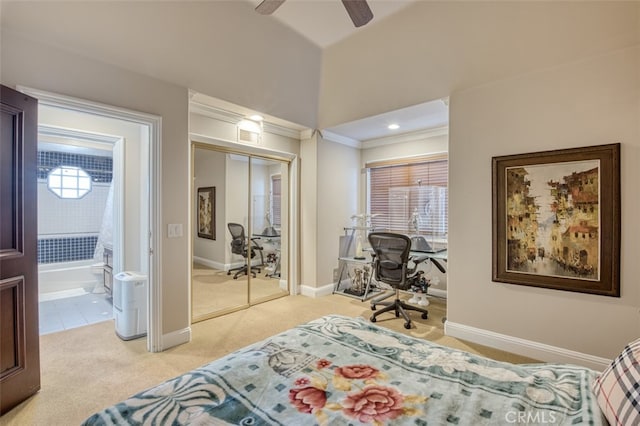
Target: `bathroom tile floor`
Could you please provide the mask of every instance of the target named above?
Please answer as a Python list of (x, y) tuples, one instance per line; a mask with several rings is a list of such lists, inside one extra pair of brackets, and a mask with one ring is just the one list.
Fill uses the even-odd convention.
[(105, 293), (95, 293), (87, 292), (81, 289), (78, 289), (73, 291), (61, 292), (54, 294), (41, 295), (39, 305), (39, 325), (40, 335), (42, 335), (104, 321), (113, 320), (113, 311), (111, 298)]

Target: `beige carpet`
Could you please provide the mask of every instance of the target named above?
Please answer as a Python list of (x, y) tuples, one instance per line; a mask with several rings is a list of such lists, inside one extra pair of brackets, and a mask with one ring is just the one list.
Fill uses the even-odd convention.
[[(109, 321), (84, 327), (41, 336), (41, 356), (42, 388), (39, 393), (0, 418), (1, 425), (77, 425), (90, 415), (137, 392), (211, 361), (242, 347), (304, 322), (332, 313), (344, 315), (370, 317), (369, 303), (340, 295), (331, 295), (314, 299), (302, 296), (289, 296), (254, 306), (248, 309), (194, 324), (192, 328), (192, 341), (161, 353), (147, 353), (145, 338), (127, 342), (121, 340), (115, 335), (113, 322)], [(442, 319), (447, 309), (442, 300), (434, 299), (429, 307), (430, 318), (423, 321), (417, 313), (413, 313), (414, 327), (408, 331), (403, 328), (404, 321), (389, 313), (379, 317), (377, 324), (404, 333), (500, 360), (519, 363), (536, 361), (444, 336)]]
[(210, 268), (206, 266), (194, 263), (192, 271), (192, 317), (196, 319), (220, 311), (234, 308), (248, 304), (248, 298), (253, 302), (257, 300), (279, 295), (287, 295), (285, 291), (279, 288), (280, 278), (265, 277), (265, 270), (262, 266), (260, 273), (256, 274), (256, 278), (251, 277), (250, 286), (250, 293), (246, 292), (250, 282), (245, 274), (233, 279), (234, 273), (228, 276), (226, 271)]

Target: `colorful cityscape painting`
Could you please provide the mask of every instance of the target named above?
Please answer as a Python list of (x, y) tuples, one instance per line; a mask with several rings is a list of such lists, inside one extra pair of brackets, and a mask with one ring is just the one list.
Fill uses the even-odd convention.
[(508, 272), (533, 274), (545, 276), (576, 278), (587, 280), (600, 280), (601, 216), (600, 159), (581, 161), (530, 165), (506, 168), (505, 214), (506, 236), (506, 268)]

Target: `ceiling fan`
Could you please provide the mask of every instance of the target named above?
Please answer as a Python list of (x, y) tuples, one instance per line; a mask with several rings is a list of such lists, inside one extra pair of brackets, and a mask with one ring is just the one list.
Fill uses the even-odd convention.
[[(341, 0), (355, 26), (358, 27), (365, 25), (373, 18), (373, 14), (366, 0)], [(265, 15), (269, 15), (276, 11), (276, 9), (286, 0), (264, 0), (254, 9), (259, 13)]]

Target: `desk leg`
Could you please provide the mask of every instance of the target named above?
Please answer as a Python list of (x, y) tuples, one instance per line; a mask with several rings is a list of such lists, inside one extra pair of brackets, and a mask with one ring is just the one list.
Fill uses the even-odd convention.
[(373, 273), (370, 273), (366, 284), (364, 293), (362, 298), (361, 301), (363, 301), (367, 300), (367, 297), (369, 292), (371, 288), (371, 284), (372, 278)]
[(345, 261), (339, 261), (343, 263), (342, 264), (340, 268), (340, 270), (337, 283), (335, 284), (333, 292), (334, 294), (340, 290), (340, 287), (344, 271), (347, 265), (347, 262)]

